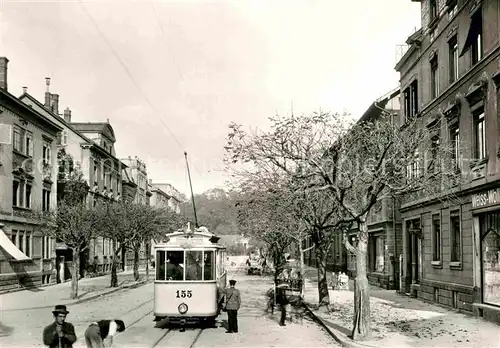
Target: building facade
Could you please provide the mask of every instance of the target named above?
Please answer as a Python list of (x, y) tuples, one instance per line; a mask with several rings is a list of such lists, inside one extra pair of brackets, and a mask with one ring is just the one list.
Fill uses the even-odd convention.
[[(50, 92), (50, 79), (46, 78), (47, 89), (45, 93), (45, 100), (43, 104), (25, 90), (19, 99), (31, 108), (40, 113), (63, 129), (57, 140), (57, 151), (58, 167), (57, 186), (62, 194), (69, 167), (69, 161), (73, 161), (72, 166), (77, 167), (82, 171), (83, 177), (89, 188), (87, 200), (89, 205), (96, 205), (99, 200), (121, 200), (122, 167), (120, 161), (116, 158), (114, 149), (115, 137), (113, 129), (109, 123), (83, 123), (73, 122), (71, 110), (67, 107), (61, 115), (59, 111), (59, 95)], [(80, 276), (83, 277), (87, 271), (98, 273), (110, 272), (113, 255), (111, 248), (112, 242), (110, 238), (98, 237), (90, 243), (80, 256)], [(62, 282), (71, 278), (71, 270), (69, 266), (72, 259), (72, 250), (60, 241), (56, 245), (58, 281)]]
[(51, 238), (43, 234), (36, 220), (32, 219), (31, 213), (49, 210), (56, 207), (57, 187), (57, 157), (53, 155), (57, 147), (57, 135), (63, 128), (31, 107), (24, 104), (17, 98), (8, 92), (7, 85), (8, 59), (0, 56), (0, 221), (0, 291), (12, 290), (24, 287), (30, 287), (53, 283), (56, 281), (55, 244)]
[(403, 237), (401, 260), (401, 290), (414, 296), (478, 315), (490, 320), (500, 321), (500, 171), (499, 131), (500, 127), (499, 89), (500, 71), (500, 2), (496, 0), (421, 0), (422, 28), (407, 39), (408, 50), (395, 67), (401, 76), (402, 105), (401, 120), (412, 117), (420, 117), (428, 125), (440, 122), (440, 133), (435, 135), (436, 144), (451, 144), (453, 151), (449, 160), (453, 161), (457, 172), (466, 182), (455, 188), (456, 200), (440, 200), (433, 197), (405, 200), (401, 206)]
[(182, 196), (180, 192), (172, 185), (167, 183), (155, 183), (151, 182), (153, 196), (152, 197), (152, 205), (159, 207), (165, 207), (170, 209), (180, 215), (180, 206), (182, 202)]

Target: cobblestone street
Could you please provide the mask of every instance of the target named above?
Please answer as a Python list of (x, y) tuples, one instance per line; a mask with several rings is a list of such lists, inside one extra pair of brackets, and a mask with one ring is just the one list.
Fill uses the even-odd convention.
[[(116, 347), (149, 347), (154, 345), (171, 347), (190, 346), (196, 337), (195, 347), (220, 347), (229, 345), (239, 347), (330, 347), (338, 345), (333, 339), (309, 317), (305, 316), (284, 327), (278, 325), (280, 311), (278, 309), (273, 316), (265, 312), (265, 292), (273, 283), (265, 277), (244, 275), (244, 268), (234, 268), (230, 270), (229, 277), (238, 280), (237, 287), (241, 290), (243, 303), (239, 315), (240, 332), (236, 334), (224, 334), (227, 317), (225, 313), (218, 317), (217, 328), (204, 330), (190, 329), (183, 333), (175, 329), (167, 334), (167, 329), (155, 328), (152, 315), (153, 303), (153, 284), (151, 283), (133, 288), (123, 289), (86, 302), (68, 305), (69, 314), (67, 320), (74, 324), (78, 340), (73, 347), (84, 347), (83, 334), (89, 323), (101, 319), (121, 318), (127, 324), (127, 330), (116, 338)], [(2, 311), (2, 324), (13, 329), (10, 333), (0, 338), (0, 347), (42, 347), (42, 329), (54, 320), (50, 309), (57, 303), (46, 296), (40, 296), (38, 304), (33, 300), (27, 301), (25, 306), (9, 304), (9, 310)], [(99, 279), (83, 280), (89, 288), (93, 282), (96, 288), (105, 280), (109, 281), (109, 277), (103, 277)], [(4, 294), (1, 298), (3, 304), (7, 296), (11, 302), (15, 298), (22, 298), (23, 292)], [(47, 294), (53, 291), (56, 295), (60, 290), (55, 287), (43, 289)], [(32, 293), (24, 292), (26, 298), (35, 297)], [(26, 308), (35, 304), (34, 308)]]

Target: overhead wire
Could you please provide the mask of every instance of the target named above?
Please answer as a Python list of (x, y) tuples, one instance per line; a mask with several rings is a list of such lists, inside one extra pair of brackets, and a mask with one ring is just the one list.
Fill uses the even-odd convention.
[[(127, 66), (123, 61), (120, 56), (106, 36), (102, 31), (99, 26), (96, 20), (86, 8), (82, 0), (78, 0), (79, 3), (83, 11), (88, 18), (94, 26), (96, 30), (101, 37), (107, 45), (124, 70), (127, 75), (134, 85), (138, 90), (143, 98), (154, 113), (155, 117), (157, 115), (165, 128), (175, 141), (181, 150), (185, 151), (184, 147), (175, 134), (166, 123), (162, 116), (156, 109), (135, 79)], [(192, 167), (197, 171), (200, 176), (203, 176), (197, 168), (193, 162)], [(152, 125), (148, 118), (143, 118), (151, 125)]]

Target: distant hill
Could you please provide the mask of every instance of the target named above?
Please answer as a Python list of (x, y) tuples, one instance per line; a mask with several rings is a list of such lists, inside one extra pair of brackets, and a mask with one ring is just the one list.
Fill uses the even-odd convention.
[[(198, 225), (207, 227), (209, 231), (218, 235), (235, 235), (239, 234), (237, 223), (237, 212), (235, 208), (236, 199), (236, 195), (219, 188), (215, 188), (206, 191), (201, 194), (195, 194), (194, 197), (197, 211)], [(194, 224), (194, 216), (191, 198), (181, 204), (181, 214)]]

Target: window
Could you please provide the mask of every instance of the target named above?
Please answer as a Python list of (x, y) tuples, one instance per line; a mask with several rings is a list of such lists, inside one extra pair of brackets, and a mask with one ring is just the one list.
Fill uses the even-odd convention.
[(31, 251), (32, 247), (31, 242), (32, 238), (31, 237), (31, 233), (29, 232), (25, 232), (25, 255), (29, 257), (31, 257)]
[(13, 184), (13, 204), (11, 204), (15, 207), (19, 206), (18, 205), (18, 201), (19, 187), (19, 181), (15, 181), (14, 179)]
[(31, 208), (31, 191), (32, 187), (31, 184), (26, 183), (25, 186), (25, 208)]
[(458, 12), (458, 5), (456, 1), (455, 1), (450, 4), (449, 3), (448, 12), (448, 18), (451, 20)]
[(403, 93), (404, 101), (404, 109), (406, 121), (410, 118), (415, 117), (418, 113), (418, 83), (415, 79), (410, 85), (410, 86), (405, 89)]
[(204, 273), (203, 280), (215, 280), (215, 255), (213, 251), (204, 251)]
[(483, 35), (482, 28), (482, 16), (481, 9), (478, 9), (471, 19), (471, 25), (469, 30), (468, 41), (470, 42), (471, 54), (471, 60), (473, 66), (483, 58), (483, 44), (482, 39)]
[(450, 83), (454, 82), (458, 79), (459, 75), (459, 64), (458, 60), (459, 56), (458, 51), (458, 45), (457, 36), (455, 35), (449, 42), (449, 75)]
[[(165, 280), (172, 280), (176, 281), (184, 279), (184, 251), (167, 251), (166, 254), (166, 259), (164, 264), (166, 265), (166, 276)], [(160, 251), (164, 253), (165, 251)]]
[(484, 111), (482, 111), (474, 116), (474, 135), (475, 147), (474, 152), (476, 160), (481, 160), (486, 158), (486, 141), (485, 128)]
[(374, 271), (377, 272), (383, 272), (384, 270), (384, 240), (382, 236), (376, 236), (374, 242), (374, 250), (375, 264)]
[(62, 133), (61, 141), (61, 145), (67, 145), (68, 139), (68, 134), (67, 130), (63, 130)]
[(459, 211), (454, 211), (450, 213), (450, 237), (451, 255), (450, 262), (461, 262), (461, 235), (460, 216)]
[(17, 246), (18, 244), (18, 236), (17, 232), (19, 231), (15, 230), (12, 230), (11, 233), (11, 242), (15, 245)]
[(50, 164), (51, 162), (51, 149), (50, 144), (46, 143), (44, 143), (43, 145), (43, 149), (42, 156), (44, 165), (45, 164)]
[(438, 157), (440, 144), (440, 138), (438, 134), (431, 139), (431, 161), (429, 164), (429, 170), (431, 171), (435, 168), (438, 161)]
[(435, 261), (441, 261), (441, 231), (440, 227), (441, 223), (439, 214), (437, 214), (432, 216), (432, 244), (433, 256), (432, 260)]
[(186, 271), (185, 280), (202, 280), (202, 251), (185, 251), (185, 263)]
[(27, 131), (25, 139), (26, 147), (26, 155), (30, 157), (33, 157), (33, 137), (32, 133), (28, 132)]
[(15, 150), (22, 153), (23, 151), (23, 149), (22, 144), (23, 146), (22, 139), (22, 132), (20, 128), (16, 126), (14, 127), (13, 128), (13, 146), (14, 150)]
[(18, 249), (24, 253), (25, 251), (25, 244), (24, 231), (18, 231), (18, 246), (17, 244)]
[(42, 258), (45, 259), (49, 259), (51, 255), (51, 238), (48, 236), (42, 236), (41, 240), (42, 244), (41, 251), (42, 249)]
[(96, 182), (97, 184), (98, 175), (97, 177), (98, 165), (97, 161), (94, 161), (93, 176), (95, 184)]
[(429, 0), (429, 9), (430, 19), (431, 21), (437, 18), (438, 14), (438, 11), (437, 0)]
[(42, 211), (49, 211), (50, 209), (50, 195), (51, 191), (45, 188), (43, 189), (42, 190)]
[(451, 133), (450, 136), (452, 144), (452, 159), (456, 170), (460, 170), (461, 169), (460, 156), (460, 136), (459, 129), (458, 125), (451, 129)]
[(438, 60), (438, 56), (434, 55), (430, 62), (431, 74), (431, 97), (432, 99), (436, 98), (439, 94), (439, 81)]
[(417, 178), (420, 176), (420, 157), (418, 149), (416, 149), (413, 156), (410, 160), (411, 161), (407, 166), (407, 177), (408, 179)]

